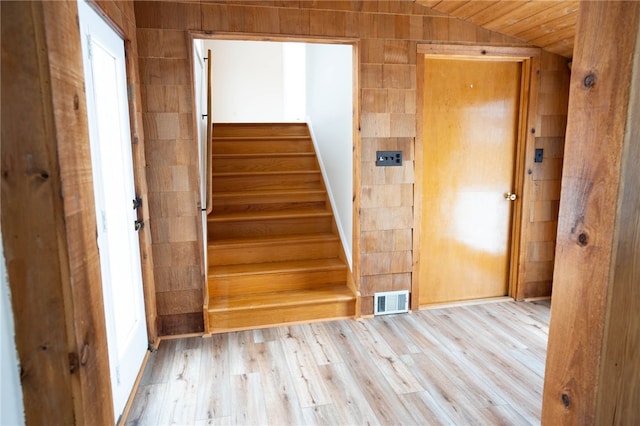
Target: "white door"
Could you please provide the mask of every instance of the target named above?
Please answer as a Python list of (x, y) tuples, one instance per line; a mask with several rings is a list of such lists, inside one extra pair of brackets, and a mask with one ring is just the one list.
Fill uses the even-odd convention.
[(98, 246), (100, 258), (112, 387), (116, 421), (120, 417), (141, 367), (148, 345), (145, 317), (138, 234), (135, 225), (138, 213), (134, 208), (135, 190), (134, 186), (125, 65), (124, 41), (84, 0), (78, 0), (82, 44), (95, 198)]

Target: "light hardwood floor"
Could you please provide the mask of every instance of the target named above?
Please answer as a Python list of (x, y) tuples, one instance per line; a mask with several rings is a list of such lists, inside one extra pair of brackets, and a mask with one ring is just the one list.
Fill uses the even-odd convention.
[(160, 425), (169, 424), (192, 425), (219, 424), (286, 425), (445, 424), (450, 425), (539, 424), (549, 319), (549, 302), (509, 302), (504, 302), (426, 310), (408, 314), (307, 324), (162, 341), (158, 351), (151, 354), (127, 420), (128, 425), (143, 424)]

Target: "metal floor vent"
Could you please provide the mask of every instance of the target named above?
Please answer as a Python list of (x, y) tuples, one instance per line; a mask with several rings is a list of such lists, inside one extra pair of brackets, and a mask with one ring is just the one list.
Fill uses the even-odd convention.
[(382, 315), (408, 312), (409, 292), (406, 290), (402, 291), (396, 291), (375, 293), (374, 298), (374, 315)]

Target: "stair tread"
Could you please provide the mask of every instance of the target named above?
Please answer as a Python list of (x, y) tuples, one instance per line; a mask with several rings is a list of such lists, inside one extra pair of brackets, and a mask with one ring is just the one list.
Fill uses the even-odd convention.
[(315, 234), (303, 234), (289, 235), (267, 236), (259, 238), (246, 238), (228, 239), (212, 241), (208, 242), (208, 247), (213, 248), (221, 248), (219, 249), (235, 246), (256, 246), (273, 245), (283, 243), (297, 243), (308, 242), (331, 241), (337, 241), (339, 240), (337, 235), (330, 233), (319, 233)]
[(230, 221), (255, 221), (273, 219), (280, 219), (323, 217), (332, 216), (332, 212), (328, 210), (322, 210), (315, 208), (317, 209), (305, 209), (268, 211), (228, 212), (218, 213), (214, 210), (207, 218), (208, 223)]
[(267, 135), (263, 136), (255, 135), (241, 136), (237, 136), (213, 135), (212, 138), (213, 142), (220, 141), (235, 141), (239, 142), (246, 141), (269, 141), (273, 140), (280, 141), (309, 141), (311, 138), (307, 135)]
[(255, 171), (247, 172), (228, 172), (212, 173), (212, 177), (218, 177), (241, 176), (252, 176), (271, 175), (298, 174), (296, 175), (313, 174), (319, 174), (321, 173), (319, 169), (315, 170), (309, 170), (277, 171), (261, 171), (253, 172)]
[(347, 269), (346, 263), (338, 258), (321, 258), (315, 259), (292, 260), (272, 262), (247, 264), (219, 265), (210, 265), (208, 274), (209, 278), (218, 276), (235, 275), (271, 274), (302, 271), (310, 271), (340, 269)]
[(325, 302), (346, 302), (354, 300), (355, 297), (350, 289), (345, 285), (337, 285), (301, 290), (294, 290), (278, 292), (253, 294), (228, 296), (218, 296), (209, 300), (208, 312), (269, 308), (289, 306), (312, 305)]

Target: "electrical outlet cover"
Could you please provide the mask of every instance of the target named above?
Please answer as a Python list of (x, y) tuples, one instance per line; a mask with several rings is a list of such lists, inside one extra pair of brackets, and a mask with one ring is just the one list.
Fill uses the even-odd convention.
[(402, 166), (402, 151), (376, 151), (376, 166)]

